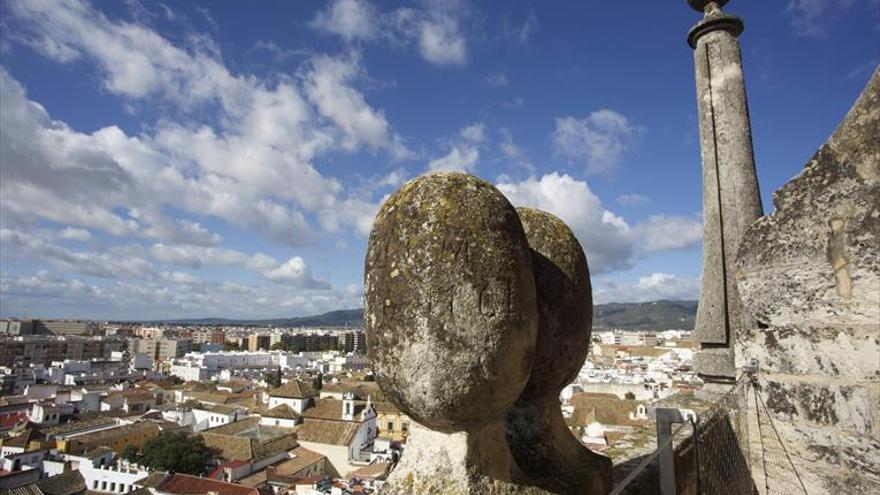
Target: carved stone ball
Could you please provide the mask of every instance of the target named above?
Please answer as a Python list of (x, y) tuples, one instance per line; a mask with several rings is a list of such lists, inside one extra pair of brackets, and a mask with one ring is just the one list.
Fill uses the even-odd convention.
[(530, 379), (523, 393), (523, 398), (550, 396), (556, 397), (562, 389), (576, 377), (588, 353), (592, 322), (592, 295), (587, 260), (580, 244), (572, 231), (562, 220), (547, 212), (528, 208), (518, 208), (518, 213), (522, 222), (531, 251), (536, 286), (539, 320), (536, 355)]
[(430, 173), (408, 182), (383, 204), (375, 220), (368, 244), (365, 268), (365, 322), (370, 360), (379, 384), (389, 400), (418, 423), (442, 432), (473, 431), (501, 417), (519, 396), (531, 373), (538, 320), (530, 253), (523, 228), (515, 209), (494, 186), (473, 176), (459, 173)]

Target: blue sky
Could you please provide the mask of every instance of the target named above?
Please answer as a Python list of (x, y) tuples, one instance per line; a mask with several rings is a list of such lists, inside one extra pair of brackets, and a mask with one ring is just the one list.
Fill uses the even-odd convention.
[[(364, 248), (372, 219), (382, 199), (407, 180), (432, 169), (464, 169), (496, 184), (514, 204), (539, 207), (557, 214), (575, 230), (587, 253), (597, 303), (697, 297), (700, 276), (701, 182), (692, 54), (684, 38), (699, 16), (682, 2), (385, 2), (357, 0), (246, 3), (230, 1), (186, 2), (2, 0), (0, 8), (0, 315), (124, 319), (196, 316), (267, 317), (301, 315), (360, 305)], [(798, 172), (848, 109), (880, 60), (880, 3), (876, 0), (738, 0), (725, 9), (744, 18), (746, 29), (741, 38), (758, 171), (766, 210), (771, 211), (770, 194)]]

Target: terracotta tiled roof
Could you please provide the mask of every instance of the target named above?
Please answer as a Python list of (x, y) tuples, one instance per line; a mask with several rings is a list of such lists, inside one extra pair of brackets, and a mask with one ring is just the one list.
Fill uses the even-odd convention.
[(272, 397), (303, 399), (317, 396), (318, 394), (310, 384), (297, 380), (293, 380), (285, 384), (270, 391), (269, 394)]
[(241, 406), (235, 405), (229, 405), (213, 404), (208, 403), (194, 408), (214, 413), (224, 415), (230, 415), (237, 411), (242, 411), (245, 409)]
[(382, 414), (403, 414), (395, 405), (390, 402), (374, 402), (374, 406), (377, 413)]
[(136, 485), (147, 488), (154, 488), (162, 484), (169, 474), (157, 471), (149, 474), (145, 477), (135, 482)]
[(249, 460), (254, 458), (253, 442), (251, 438), (226, 435), (213, 434), (203, 432), (199, 434), (204, 440), (206, 446), (220, 450), (220, 456), (224, 459), (236, 459)]
[(8, 495), (72, 495), (82, 493), (86, 488), (84, 479), (78, 470), (72, 470), (48, 478), (42, 479), (33, 483), (9, 490)]
[(639, 426), (645, 424), (644, 420), (633, 420), (629, 418), (629, 414), (635, 412), (637, 407), (641, 402), (630, 400), (624, 400), (617, 398), (596, 397), (586, 393), (582, 393), (573, 395), (569, 402), (575, 409), (569, 421), (569, 426), (582, 427), (587, 426), (592, 419), (606, 425), (631, 426)]
[(350, 445), (358, 431), (362, 423), (336, 420), (310, 419), (306, 419), (304, 423), (297, 431), (297, 436), (300, 441), (345, 446)]
[(262, 470), (255, 473), (245, 477), (238, 480), (237, 481), (238, 484), (249, 487), (258, 487), (264, 484), (268, 480), (268, 475), (266, 470)]
[(382, 478), (387, 475), (391, 465), (389, 462), (376, 462), (374, 463), (359, 469), (351, 473), (351, 478), (368, 479)]
[(289, 406), (285, 404), (281, 404), (262, 413), (261, 414), (262, 416), (271, 418), (288, 419), (298, 419), (300, 416), (294, 409)]
[(157, 491), (180, 495), (186, 495), (205, 494), (209, 492), (214, 492), (220, 495), (260, 495), (257, 489), (253, 488), (231, 483), (188, 475), (180, 474), (176, 474), (171, 476), (156, 488)]
[(253, 417), (206, 430), (198, 434), (204, 439), (206, 445), (220, 450), (222, 458), (230, 460), (249, 460), (262, 458), (297, 447), (296, 438), (291, 429), (276, 428), (261, 426), (259, 417)]
[[(302, 415), (304, 418), (308, 418), (332, 420), (342, 420), (343, 401), (331, 397), (327, 397), (316, 401), (315, 406), (305, 410)], [(365, 406), (365, 402), (359, 401), (355, 401), (355, 410), (354, 417), (357, 419)]]
[(294, 457), (274, 465), (271, 468), (273, 474), (279, 476), (295, 476), (300, 472), (318, 462), (322, 462), (327, 458), (323, 455), (301, 446), (299, 446), (290, 452)]

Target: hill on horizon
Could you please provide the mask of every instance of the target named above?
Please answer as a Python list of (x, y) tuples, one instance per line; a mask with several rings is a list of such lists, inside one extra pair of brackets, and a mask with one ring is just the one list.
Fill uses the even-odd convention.
[[(694, 325), (697, 301), (689, 301), (661, 300), (641, 303), (612, 303), (594, 306), (593, 319), (593, 329), (604, 330), (613, 328), (633, 331), (681, 329), (692, 330)], [(363, 326), (363, 308), (337, 310), (317, 315), (300, 317), (265, 319), (240, 319), (222, 318), (176, 319), (144, 321), (140, 323), (191, 325), (265, 326), (278, 327), (357, 327)]]

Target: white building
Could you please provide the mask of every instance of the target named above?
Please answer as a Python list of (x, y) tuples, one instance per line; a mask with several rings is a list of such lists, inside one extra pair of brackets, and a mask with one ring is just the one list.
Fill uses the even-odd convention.
[(192, 407), (193, 421), (193, 431), (197, 432), (231, 423), (247, 417), (244, 407), (232, 405), (203, 405), (202, 407)]
[(280, 405), (286, 405), (292, 408), (298, 414), (302, 414), (304, 410), (314, 404), (318, 394), (311, 385), (297, 380), (292, 380), (285, 384), (270, 391), (269, 396), (268, 407), (272, 409)]
[(377, 436), (376, 412), (370, 398), (365, 402), (355, 400), (353, 394), (347, 394), (342, 401), (332, 398), (320, 399), (313, 408), (307, 410), (303, 415), (303, 423), (296, 432), (300, 444), (307, 449), (317, 452), (327, 457), (329, 474), (333, 476), (345, 477), (353, 471), (368, 464), (372, 458), (373, 443)]

